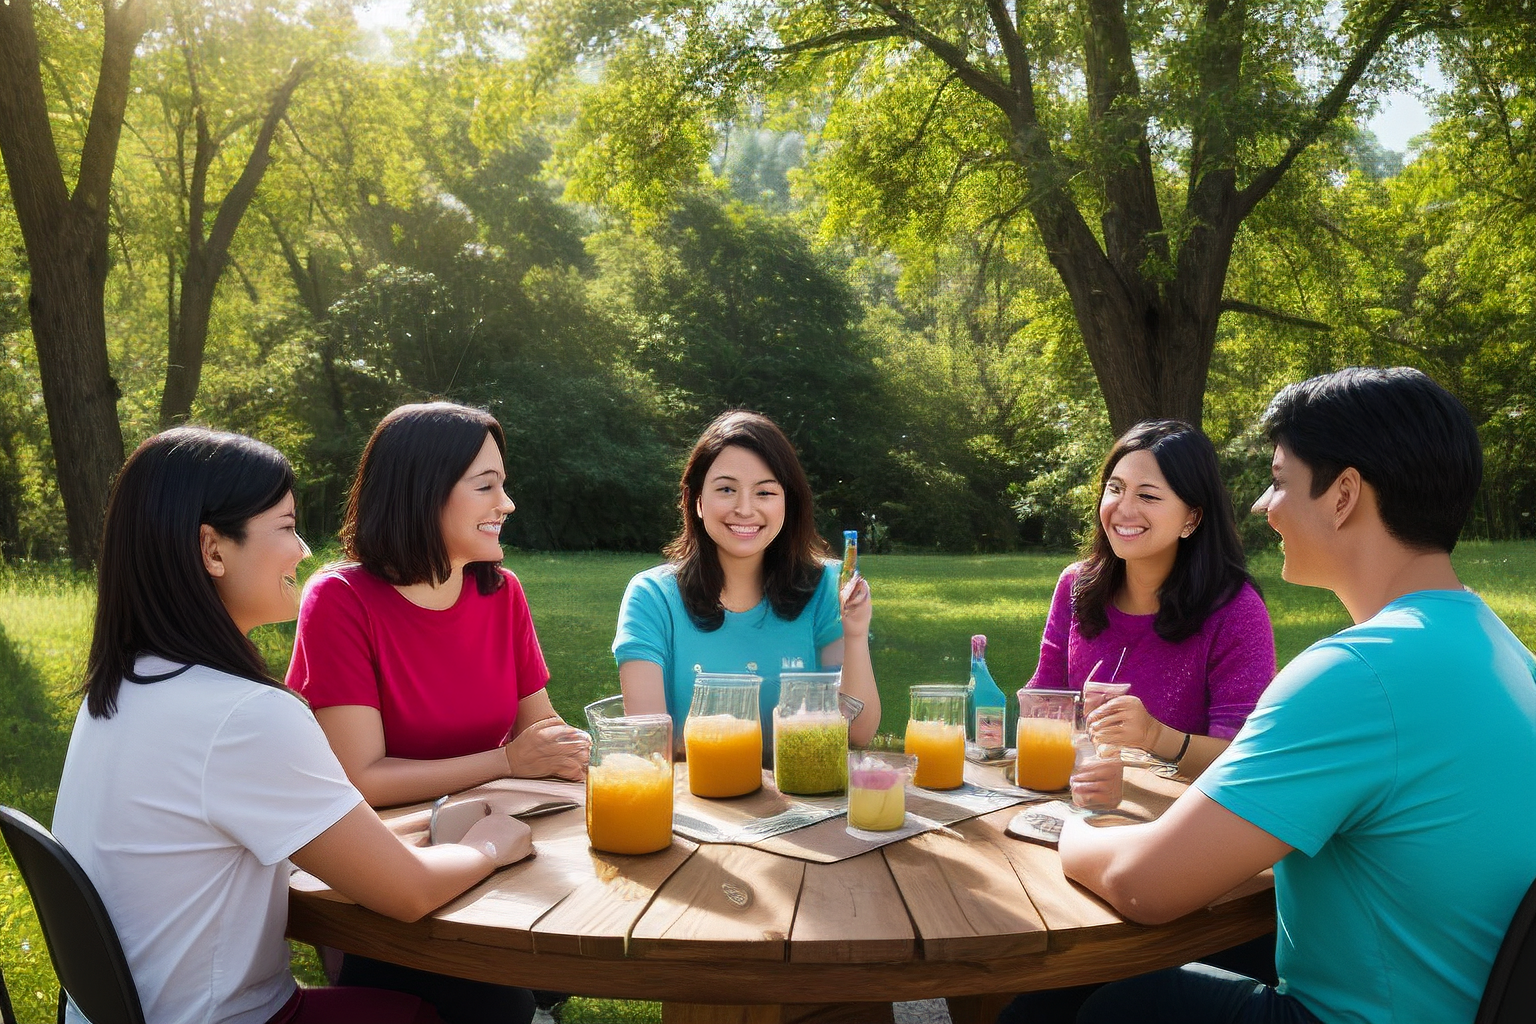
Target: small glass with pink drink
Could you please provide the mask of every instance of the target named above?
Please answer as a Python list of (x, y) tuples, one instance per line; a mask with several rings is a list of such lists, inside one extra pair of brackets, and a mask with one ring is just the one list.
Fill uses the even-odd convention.
[(913, 777), (919, 759), (913, 755), (891, 752), (850, 751), (848, 755), (849, 780), (848, 785), (848, 823), (850, 827), (870, 831), (890, 831), (901, 828), (905, 819), (905, 788)]

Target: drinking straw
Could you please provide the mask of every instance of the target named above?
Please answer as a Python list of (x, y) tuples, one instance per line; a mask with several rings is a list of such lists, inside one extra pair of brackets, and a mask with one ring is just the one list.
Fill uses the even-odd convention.
[(1113, 682), (1117, 674), (1119, 669), (1123, 664), (1128, 650), (1128, 646), (1123, 646), (1121, 654), (1116, 666), (1112, 672), (1110, 681)]

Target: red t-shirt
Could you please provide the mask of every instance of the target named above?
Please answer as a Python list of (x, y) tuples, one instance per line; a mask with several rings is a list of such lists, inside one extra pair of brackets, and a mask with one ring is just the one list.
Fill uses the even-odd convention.
[(490, 595), (481, 595), (472, 577), (465, 579), (459, 600), (449, 609), (431, 610), (413, 604), (392, 586), (355, 564), (322, 569), (306, 586), (299, 614), (294, 650), (286, 681), (317, 709), (345, 705), (369, 706), (381, 711), (387, 756), (421, 760), (442, 759), (490, 750), (505, 742), (516, 720), (519, 700), (545, 687), (549, 677), (524, 593), (515, 575), (503, 569), (504, 585)]

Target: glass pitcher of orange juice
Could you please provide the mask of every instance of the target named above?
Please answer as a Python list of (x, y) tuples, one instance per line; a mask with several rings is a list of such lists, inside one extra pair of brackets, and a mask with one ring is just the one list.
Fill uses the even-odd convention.
[(914, 782), (919, 787), (938, 790), (959, 788), (963, 783), (965, 730), (964, 721), (966, 687), (957, 685), (919, 685), (910, 688), (910, 712), (905, 734), (904, 751), (918, 758)]
[(622, 854), (646, 854), (668, 848), (672, 841), (673, 794), (672, 723), (668, 714), (624, 715), (623, 696), (615, 696), (589, 704), (585, 710), (593, 739), (587, 779), (586, 822), (590, 845), (594, 850)]
[(827, 672), (784, 672), (780, 678), (780, 701), (773, 711), (774, 729), (774, 769), (777, 788), (786, 794), (807, 795), (843, 792), (847, 782), (848, 722), (839, 707), (841, 671)]
[(749, 674), (714, 674), (701, 672), (696, 677), (689, 714), (684, 726), (684, 742), (690, 790), (696, 796), (718, 798), (743, 796), (761, 788), (763, 744), (759, 712), (760, 676)]
[(1055, 791), (1067, 788), (1073, 769), (1076, 752), (1073, 740), (1078, 708), (1077, 691), (1026, 688), (1019, 691), (1020, 717), (1018, 722), (1016, 779), (1018, 786), (1039, 791)]

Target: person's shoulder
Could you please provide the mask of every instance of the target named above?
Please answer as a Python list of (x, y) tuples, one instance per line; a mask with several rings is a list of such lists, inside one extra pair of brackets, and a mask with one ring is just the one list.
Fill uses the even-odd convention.
[(1267, 606), (1257, 589), (1250, 580), (1245, 579), (1222, 604), (1213, 610), (1212, 615), (1220, 619), (1254, 619), (1261, 618), (1267, 621), (1269, 617)]
[(643, 592), (661, 595), (680, 593), (677, 578), (677, 566), (670, 562), (665, 562), (635, 574), (629, 582), (628, 589), (632, 592)]
[[(502, 565), (495, 565), (492, 570), (500, 577), (501, 583), (488, 597), (493, 597), (500, 595), (504, 598), (519, 599), (526, 600), (525, 592), (519, 578), (509, 569)], [(474, 578), (465, 578), (464, 584), (466, 588), (478, 594), (478, 588), (474, 583)]]
[(1085, 563), (1081, 561), (1075, 561), (1065, 566), (1059, 575), (1058, 580), (1058, 588), (1063, 586), (1070, 588), (1076, 580), (1078, 576), (1083, 568)]
[(381, 587), (389, 586), (384, 581), (374, 576), (356, 562), (334, 562), (323, 566), (312, 574), (304, 586), (303, 593), (305, 601), (316, 599), (334, 599), (343, 595), (352, 595), (365, 600)]

